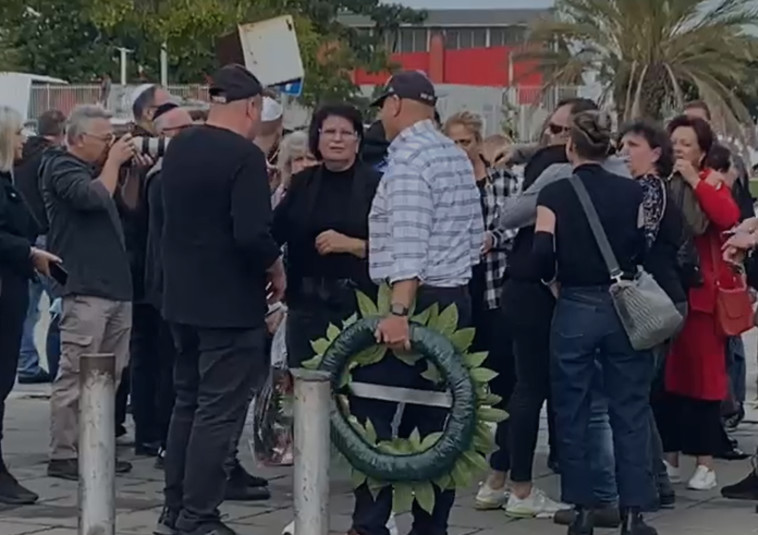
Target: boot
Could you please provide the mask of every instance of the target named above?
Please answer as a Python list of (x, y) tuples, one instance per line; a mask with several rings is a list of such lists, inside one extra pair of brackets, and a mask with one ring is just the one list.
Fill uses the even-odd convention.
[(621, 514), (622, 514), (621, 535), (659, 535), (656, 529), (646, 524), (640, 512), (639, 508), (623, 508)]
[(2, 458), (2, 450), (0, 446), (0, 503), (12, 505), (24, 505), (33, 504), (38, 500), (39, 496), (23, 486), (10, 474)]
[(590, 508), (584, 508), (576, 505), (575, 510), (575, 515), (573, 521), (569, 527), (567, 534), (570, 535), (594, 535), (594, 511)]

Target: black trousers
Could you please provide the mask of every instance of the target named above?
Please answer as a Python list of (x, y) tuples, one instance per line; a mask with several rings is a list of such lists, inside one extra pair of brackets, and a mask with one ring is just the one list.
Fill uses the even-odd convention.
[(516, 375), (516, 383), (509, 404), (511, 443), (511, 479), (515, 482), (531, 482), (535, 449), (537, 442), (541, 407), (548, 401), (548, 424), (551, 429), (550, 438), (551, 454), (556, 453), (553, 412), (551, 408), (550, 357), (550, 333), (555, 300), (544, 284), (510, 280), (503, 286), (502, 307), (513, 337)]
[(265, 327), (254, 329), (209, 329), (175, 324), (172, 328), (177, 349), (174, 376), (176, 398), (168, 434), (165, 470), (165, 506), (179, 513), (176, 528), (182, 531), (191, 531), (203, 525), (217, 521), (219, 517), (218, 507), (223, 500), (227, 478), (226, 463), (236, 436), (236, 428), (245, 411), (251, 390), (259, 388), (266, 378), (268, 357), (265, 353)]
[[(29, 298), (29, 280), (6, 270), (1, 270), (0, 275), (2, 281), (0, 291), (0, 439), (2, 438), (3, 424), (5, 409), (5, 401), (14, 386), (25, 317)], [(3, 464), (0, 450), (0, 470), (5, 468)]]
[(715, 455), (724, 450), (723, 435), (724, 433), (720, 416), (721, 406), (721, 401), (700, 400), (665, 392), (658, 396), (653, 404), (653, 408), (664, 451), (666, 453), (680, 452), (686, 455), (698, 456)]
[[(352, 529), (360, 535), (388, 535), (386, 524), (392, 509), (392, 491), (387, 488), (381, 490), (374, 499), (366, 484), (354, 490), (355, 500)], [(354, 380), (364, 382), (418, 389), (434, 389), (437, 388), (419, 375), (427, 368), (424, 359), (419, 360), (414, 370), (391, 355), (387, 355), (384, 359), (375, 365), (357, 369), (354, 373)], [(436, 302), (442, 310), (450, 304), (456, 304), (459, 314), (459, 328), (471, 326), (471, 302), (467, 287), (451, 288), (437, 288), (425, 286), (419, 288), (416, 308), (419, 313)], [(455, 492), (450, 490), (441, 492), (435, 488), (436, 500), (432, 514), (428, 514), (413, 502), (413, 535), (446, 535), (450, 511), (455, 499)], [(391, 439), (391, 426), (397, 405), (391, 402), (351, 397), (350, 402), (351, 411), (364, 426), (366, 419), (370, 419), (376, 430), (379, 439)], [(421, 437), (443, 430), (448, 410), (423, 406), (406, 405), (397, 435), (407, 438), (414, 429), (418, 429)]]
[(165, 444), (174, 398), (172, 375), (176, 351), (169, 326), (161, 317), (159, 311), (149, 304), (135, 304), (133, 308), (133, 324), (130, 345), (131, 399), (132, 413), (135, 424), (135, 444), (161, 443)]

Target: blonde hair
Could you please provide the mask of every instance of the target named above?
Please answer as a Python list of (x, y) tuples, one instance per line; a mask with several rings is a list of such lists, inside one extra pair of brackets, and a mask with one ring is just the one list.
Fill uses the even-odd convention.
[(277, 162), (278, 167), (282, 177), (282, 181), (286, 182), (289, 178), (291, 174), (293, 160), (307, 154), (309, 150), (309, 143), (308, 134), (303, 131), (295, 131), (285, 136), (280, 145), (280, 150)]
[(8, 106), (0, 106), (0, 172), (12, 172), (15, 159), (16, 139), (19, 131), (22, 127), (22, 117), (16, 110)]
[(446, 120), (444, 124), (443, 131), (447, 133), (450, 127), (456, 125), (460, 125), (473, 133), (477, 141), (482, 141), (484, 124), (481, 116), (469, 111), (462, 111), (453, 115)]

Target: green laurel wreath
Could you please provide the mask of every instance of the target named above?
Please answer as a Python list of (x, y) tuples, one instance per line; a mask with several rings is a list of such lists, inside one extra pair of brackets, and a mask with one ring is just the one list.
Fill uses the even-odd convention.
[(363, 425), (349, 411), (349, 402), (344, 390), (352, 380), (352, 372), (357, 368), (378, 363), (388, 354), (387, 347), (374, 344), (373, 333), (380, 318), (389, 314), (391, 291), (387, 285), (381, 285), (376, 303), (363, 293), (357, 291), (357, 300), (361, 319), (355, 314), (343, 321), (342, 329), (330, 323), (325, 337), (310, 342), (316, 356), (302, 364), (305, 368), (328, 370), (332, 376), (333, 396), (331, 416), (332, 440), (338, 450), (352, 465), (352, 481), (355, 489), (365, 483), (375, 499), (381, 488), (391, 486), (393, 490), (393, 509), (397, 514), (410, 510), (414, 499), (423, 510), (431, 513), (435, 503), (434, 486), (442, 490), (468, 487), (477, 473), (490, 469), (486, 457), (495, 447), (490, 424), (499, 422), (508, 417), (505, 411), (492, 407), (503, 399), (489, 391), (488, 384), (498, 373), (482, 367), (487, 356), (487, 352), (469, 352), (476, 332), (473, 328), (458, 329), (458, 310), (454, 304), (442, 310), (435, 304), (418, 314), (411, 310), (411, 337), (414, 353), (391, 355), (412, 367), (422, 358), (426, 358), (426, 369), (421, 376), (437, 385), (448, 384), (453, 394), (453, 406), (444, 431), (428, 435), (422, 439), (417, 428), (408, 437), (379, 441), (371, 419)]

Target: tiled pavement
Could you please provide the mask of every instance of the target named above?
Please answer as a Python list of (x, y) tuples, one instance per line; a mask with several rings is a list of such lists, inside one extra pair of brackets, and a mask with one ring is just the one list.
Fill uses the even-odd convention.
[[(38, 505), (0, 510), (0, 535), (77, 535), (77, 483), (46, 478), (45, 465), (49, 441), (48, 427), (49, 409), (45, 387), (17, 387), (7, 405), (6, 429), (3, 447), (13, 473), (26, 485), (41, 495)], [(717, 492), (698, 493), (679, 488), (678, 506), (675, 510), (663, 512), (649, 517), (662, 535), (758, 535), (758, 516), (752, 503), (722, 500)], [(161, 506), (161, 474), (152, 467), (153, 459), (136, 459), (133, 473), (117, 479), (117, 534), (122, 535), (150, 535)], [(241, 535), (277, 535), (292, 518), (291, 490), (292, 486), (291, 469), (262, 469), (257, 473), (271, 479), (272, 500), (248, 504), (230, 503), (221, 506), (226, 519)], [(460, 494), (451, 517), (449, 535), (557, 535), (565, 533), (565, 529), (554, 525), (548, 520), (508, 520), (502, 511), (480, 512), (472, 509), (474, 489)], [(340, 469), (334, 469), (330, 507), (332, 532), (344, 534), (349, 527), (352, 504), (349, 479), (340, 475)], [(748, 420), (735, 434), (746, 451), (754, 450), (758, 444), (758, 411), (752, 404)], [(719, 463), (718, 472), (720, 484), (732, 483), (742, 478), (748, 471), (748, 462)], [(749, 399), (756, 400), (756, 337), (752, 333), (745, 337), (749, 355)], [(543, 448), (537, 461), (538, 484), (553, 496), (557, 495), (557, 478), (546, 471)], [(410, 527), (407, 514), (397, 518), (401, 535), (405, 535)], [(249, 452), (243, 451), (245, 464), (251, 466)], [(598, 535), (613, 532), (597, 530)]]

